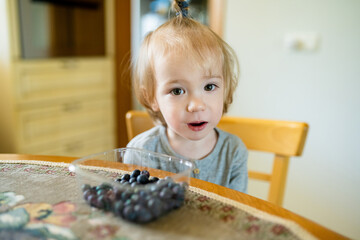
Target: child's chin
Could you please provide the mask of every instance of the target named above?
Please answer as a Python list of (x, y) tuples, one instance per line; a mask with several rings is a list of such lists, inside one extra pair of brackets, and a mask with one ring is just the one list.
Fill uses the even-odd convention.
[(190, 134), (188, 134), (185, 136), (183, 137), (185, 138), (192, 141), (199, 141), (205, 138), (208, 135), (204, 132), (206, 131), (199, 131), (201, 132), (197, 131), (199, 132), (194, 132)]

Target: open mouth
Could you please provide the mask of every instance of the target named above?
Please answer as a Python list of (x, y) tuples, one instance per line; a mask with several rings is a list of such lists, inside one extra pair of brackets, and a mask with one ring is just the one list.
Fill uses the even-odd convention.
[(198, 131), (203, 130), (206, 126), (208, 122), (202, 121), (200, 122), (196, 122), (188, 123), (188, 127), (192, 130), (194, 131)]
[(191, 126), (196, 126), (194, 127), (198, 126), (201, 126), (207, 122), (200, 122), (198, 123), (190, 123)]

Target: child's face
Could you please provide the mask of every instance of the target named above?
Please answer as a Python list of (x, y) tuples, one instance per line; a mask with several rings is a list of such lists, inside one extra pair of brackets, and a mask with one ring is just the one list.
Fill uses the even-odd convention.
[(205, 139), (212, 134), (222, 115), (223, 111), (224, 85), (221, 68), (221, 64), (216, 64), (207, 71), (195, 64), (191, 61), (187, 61), (186, 57), (173, 54), (168, 54), (167, 56), (156, 59), (154, 67), (155, 67), (156, 89), (155, 95), (156, 99), (152, 106), (154, 111), (160, 111), (167, 123), (169, 136), (175, 136), (194, 141)]

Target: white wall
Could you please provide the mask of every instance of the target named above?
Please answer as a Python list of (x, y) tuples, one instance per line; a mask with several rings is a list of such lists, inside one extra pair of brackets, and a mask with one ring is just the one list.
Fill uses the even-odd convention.
[[(242, 73), (235, 100), (228, 114), (249, 117), (304, 121), (309, 122), (310, 128), (303, 156), (291, 159), (284, 204), (286, 208), (351, 238), (360, 239), (360, 155), (360, 129), (360, 1), (356, 0), (240, 0), (227, 0), (224, 38), (235, 49), (239, 56)], [(316, 51), (290, 51), (284, 48), (283, 40), (285, 35), (292, 32), (309, 33), (317, 33), (320, 37), (320, 45)], [(250, 184), (250, 193), (260, 196), (263, 189), (255, 184)], [(265, 161), (259, 161), (249, 164), (251, 168), (261, 168)]]

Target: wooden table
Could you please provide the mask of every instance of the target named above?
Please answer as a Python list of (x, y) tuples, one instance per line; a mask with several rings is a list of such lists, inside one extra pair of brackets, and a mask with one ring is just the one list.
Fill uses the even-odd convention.
[[(339, 234), (316, 223), (292, 212), (268, 202), (246, 194), (218, 185), (196, 179), (190, 179), (190, 185), (221, 196), (255, 208), (264, 212), (274, 215), (278, 216), (285, 219), (291, 220), (299, 225), (305, 229), (316, 237), (320, 239), (350, 239), (346, 237)], [(0, 154), (0, 160), (34, 160), (54, 162), (60, 162), (69, 163), (76, 159), (75, 157), (46, 156), (40, 155), (11, 154), (10, 154)]]

